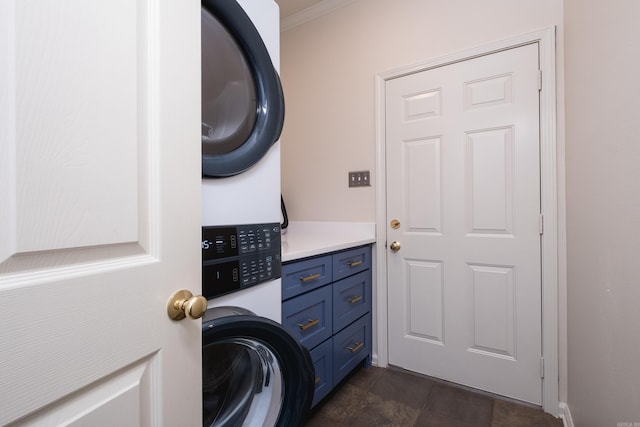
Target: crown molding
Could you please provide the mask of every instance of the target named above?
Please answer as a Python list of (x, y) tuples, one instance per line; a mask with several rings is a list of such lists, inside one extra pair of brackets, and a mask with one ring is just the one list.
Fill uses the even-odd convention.
[(284, 32), (310, 21), (327, 14), (356, 1), (357, 0), (323, 0), (323, 1), (301, 11), (287, 17), (281, 20), (280, 32)]

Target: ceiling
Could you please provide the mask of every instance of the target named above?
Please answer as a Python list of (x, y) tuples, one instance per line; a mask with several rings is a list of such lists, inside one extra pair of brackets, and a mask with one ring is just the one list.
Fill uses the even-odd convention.
[(283, 19), (303, 10), (322, 2), (324, 0), (275, 0), (280, 8), (280, 19)]

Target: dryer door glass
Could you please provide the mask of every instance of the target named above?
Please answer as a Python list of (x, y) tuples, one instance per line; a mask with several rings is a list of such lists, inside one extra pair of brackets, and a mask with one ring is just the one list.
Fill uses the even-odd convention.
[(256, 120), (256, 94), (254, 81), (247, 63), (240, 48), (230, 35), (212, 14), (203, 8), (201, 29), (202, 47), (202, 153), (213, 155), (228, 153), (236, 149), (244, 143), (250, 134)]

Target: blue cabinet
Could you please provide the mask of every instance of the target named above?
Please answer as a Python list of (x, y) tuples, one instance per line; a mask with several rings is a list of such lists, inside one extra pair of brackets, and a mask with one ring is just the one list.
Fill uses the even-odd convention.
[(333, 277), (332, 266), (332, 256), (321, 256), (291, 263), (282, 266), (282, 299), (286, 300), (295, 296), (323, 286), (331, 282)]
[(333, 330), (334, 334), (341, 330), (354, 321), (371, 311), (372, 304), (371, 297), (371, 271), (364, 271), (355, 275), (333, 283), (332, 290)]
[(333, 358), (334, 356), (333, 379), (335, 385), (340, 381), (364, 359), (370, 357), (371, 345), (371, 313), (367, 314), (336, 334), (333, 338)]
[(282, 325), (309, 350), (313, 348), (325, 340), (333, 335), (332, 294), (331, 287), (325, 286), (282, 303)]
[(356, 248), (291, 262), (285, 263), (282, 268), (283, 303), (282, 308), (283, 326), (310, 351), (316, 374), (316, 384), (313, 402), (314, 406), (324, 397), (350, 372), (362, 362), (369, 366), (371, 359), (371, 309), (372, 305), (371, 264), (371, 246), (367, 245)]

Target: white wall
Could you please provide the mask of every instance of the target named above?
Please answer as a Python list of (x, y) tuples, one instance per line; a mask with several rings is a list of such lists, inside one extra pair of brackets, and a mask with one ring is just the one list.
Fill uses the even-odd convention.
[(556, 25), (562, 41), (562, 2), (558, 0), (486, 0), (481, 2), (465, 0), (360, 0), (334, 12), (283, 33), (281, 39), (281, 68), (287, 110), (282, 140), (282, 190), (291, 220), (346, 221), (375, 221), (375, 188), (348, 188), (347, 172), (351, 170), (371, 170), (373, 184), (375, 180), (374, 76), (378, 73), (523, 33)]
[(568, 402), (575, 425), (582, 427), (616, 426), (620, 423), (640, 423), (640, 243), (640, 29), (640, 0), (597, 1), (565, 0), (565, 16), (567, 216), (568, 284)]

